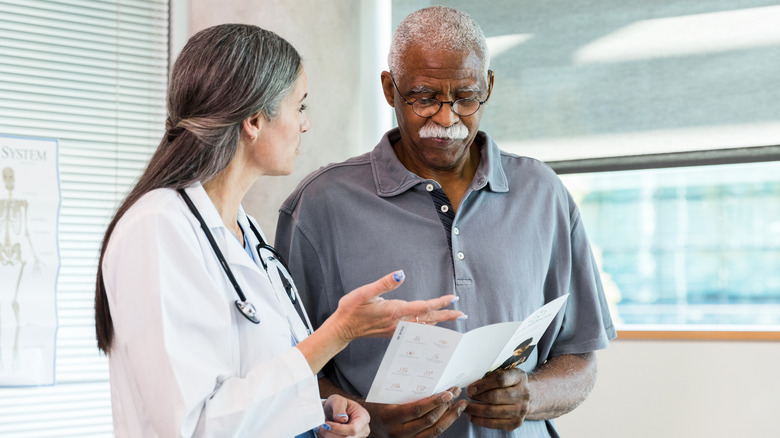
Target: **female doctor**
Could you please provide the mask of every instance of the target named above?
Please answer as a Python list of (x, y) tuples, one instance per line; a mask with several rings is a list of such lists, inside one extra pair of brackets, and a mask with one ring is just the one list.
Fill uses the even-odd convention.
[(358, 337), (391, 335), (399, 319), (423, 318), (430, 322), (456, 319), (463, 313), (440, 309), (452, 302), (452, 295), (428, 301), (383, 300), (380, 295), (399, 286), (404, 276), (400, 270), (343, 297), (333, 315), (316, 331), (307, 330), (305, 313), (284, 265), (251, 218), (244, 211), (239, 203), (259, 175), (283, 175), (291, 173), (302, 133), (310, 127), (305, 111), (306, 79), (298, 52), (285, 40), (256, 26), (231, 24), (204, 29), (191, 38), (176, 61), (169, 84), (167, 130), (143, 175), (119, 208), (104, 237), (96, 285), (96, 325), (99, 348), (109, 356), (114, 426), (117, 437), (220, 437), (367, 436), (369, 414), (357, 404), (338, 396), (321, 403), (315, 376), (327, 361)]

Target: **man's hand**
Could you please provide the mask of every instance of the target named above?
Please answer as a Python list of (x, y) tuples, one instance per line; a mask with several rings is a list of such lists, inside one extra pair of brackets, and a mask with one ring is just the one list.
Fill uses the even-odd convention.
[[(571, 411), (585, 399), (596, 382), (596, 356), (592, 353), (562, 355), (551, 358), (529, 375), (517, 368), (492, 373), (468, 387), (467, 394), (474, 401), (470, 401), (466, 411), (472, 423), (483, 427), (506, 430), (512, 430), (520, 427), (525, 420), (545, 420), (559, 417)], [(530, 396), (532, 391), (534, 395), (532, 401)]]
[(466, 411), (471, 422), (476, 425), (488, 428), (510, 431), (520, 427), (529, 411), (530, 399), (530, 392), (527, 374), (518, 368), (507, 370), (500, 370), (492, 373), (468, 386), (467, 393), (473, 401), (468, 404)]
[(462, 400), (452, 403), (462, 393), (460, 388), (454, 387), (446, 391), (415, 402), (398, 405), (365, 403), (364, 405), (371, 415), (371, 431), (377, 437), (417, 437), (421, 438), (434, 437), (443, 433), (461, 414), (468, 405), (467, 400)]

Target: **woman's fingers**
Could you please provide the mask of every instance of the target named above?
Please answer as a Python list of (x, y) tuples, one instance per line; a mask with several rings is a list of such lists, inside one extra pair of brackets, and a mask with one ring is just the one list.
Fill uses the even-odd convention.
[(349, 400), (344, 397), (333, 394), (325, 402), (324, 408), (326, 419), (330, 421), (341, 423), (346, 423), (349, 417), (347, 411)]
[(434, 325), (440, 322), (447, 321), (460, 320), (467, 319), (467, 315), (460, 311), (452, 310), (438, 310), (422, 315), (416, 316), (417, 322), (427, 324)]
[(320, 438), (341, 437), (364, 437), (368, 435), (370, 431), (369, 425), (370, 417), (367, 411), (358, 403), (338, 395), (331, 395), (325, 402), (326, 423), (321, 426), (318, 430), (318, 435)]
[(351, 293), (361, 297), (367, 302), (373, 301), (381, 295), (395, 289), (403, 283), (405, 276), (403, 270), (399, 270), (386, 275), (373, 282), (360, 287), (352, 291)]
[(407, 317), (413, 318), (417, 322), (434, 323), (456, 319), (467, 316), (463, 312), (452, 310), (437, 310), (449, 305), (453, 302), (457, 301), (458, 297), (451, 295), (444, 296), (424, 301), (406, 302), (402, 309), (402, 314)]
[(386, 275), (375, 282), (362, 286), (343, 296), (339, 302), (339, 307), (334, 315), (341, 315), (334, 320), (339, 321), (340, 331), (344, 340), (349, 341), (360, 337), (391, 336), (400, 320), (415, 321), (433, 324), (443, 321), (447, 321), (466, 317), (462, 312), (454, 310), (440, 310), (458, 299), (453, 295), (448, 295), (428, 300), (421, 300), (409, 302), (402, 299), (396, 299), (384, 300), (381, 295), (397, 288), (402, 284), (405, 278), (403, 271), (399, 270)]
[[(463, 312), (454, 310), (439, 310), (459, 300), (459, 297), (452, 295), (446, 295), (428, 300), (420, 300), (409, 302), (401, 300), (392, 300), (388, 302), (398, 306), (398, 310), (397, 317), (411, 321), (413, 317), (416, 322), (423, 322), (427, 324), (435, 324), (439, 322), (460, 319), (466, 319), (467, 317)], [(377, 299), (381, 295), (397, 288), (403, 281), (405, 277), (403, 271), (399, 270), (363, 287), (356, 289), (366, 299)]]

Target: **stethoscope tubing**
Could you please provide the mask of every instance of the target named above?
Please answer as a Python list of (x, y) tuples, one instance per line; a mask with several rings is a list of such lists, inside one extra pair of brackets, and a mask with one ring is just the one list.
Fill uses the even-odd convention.
[[(198, 221), (212, 248), (219, 261), (222, 268), (235, 290), (239, 298), (235, 303), (240, 312), (250, 321), (256, 324), (260, 324), (254, 305), (248, 301), (239, 284), (217, 244), (208, 226), (200, 213), (190, 198), (182, 188), (177, 191)], [(275, 259), (279, 261), (284, 272), (277, 268), (290, 286), (280, 285), (286, 289), (286, 294), (295, 308), (297, 304), (304, 319), (307, 334), (312, 334), (312, 326), (307, 313), (302, 305), (288, 267), (283, 258), (276, 249), (267, 244), (251, 220), (247, 219), (252, 231), (259, 243), (255, 249), (259, 259), (269, 276), (268, 266), (260, 252), (261, 247), (268, 250)]]
[(220, 263), (225, 273), (229, 279), (241, 301), (246, 302), (247, 300), (242, 290), (217, 244), (204, 219), (197, 209), (192, 201), (183, 189), (178, 189), (179, 194), (180, 194), (189, 208), (196, 217)]

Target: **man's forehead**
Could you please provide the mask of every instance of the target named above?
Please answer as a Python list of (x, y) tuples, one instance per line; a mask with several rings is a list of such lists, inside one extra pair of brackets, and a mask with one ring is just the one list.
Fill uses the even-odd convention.
[[(408, 88), (408, 92), (414, 94), (422, 94), (439, 92), (446, 88), (453, 92), (466, 93), (478, 93), (484, 91), (484, 87), (478, 77), (472, 77), (463, 79), (443, 78), (435, 78), (427, 76), (414, 76), (407, 78)], [(443, 86), (446, 81), (446, 87)]]
[(398, 76), (411, 87), (425, 86), (426, 82), (451, 81), (457, 82), (464, 87), (474, 86), (478, 87), (485, 81), (485, 69), (481, 57), (473, 50), (457, 50), (427, 49), (418, 45), (411, 45), (403, 52), (403, 63), (402, 70)]
[(403, 64), (402, 68), (404, 74), (410, 74), (416, 71), (425, 72), (425, 74), (439, 75), (443, 74), (451, 76), (461, 77), (465, 75), (472, 75), (474, 72), (481, 73), (485, 71), (485, 66), (482, 59), (476, 51), (472, 49), (457, 50), (438, 48), (430, 48), (424, 47), (418, 44), (410, 44), (402, 54)]
[(467, 69), (454, 70), (450, 69), (424, 69), (408, 71), (402, 74), (397, 82), (410, 93), (424, 93), (439, 92), (446, 88), (454, 92), (458, 92), (465, 93), (472, 92), (476, 93), (484, 91), (487, 84), (484, 70)]

